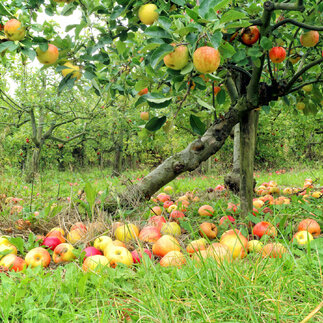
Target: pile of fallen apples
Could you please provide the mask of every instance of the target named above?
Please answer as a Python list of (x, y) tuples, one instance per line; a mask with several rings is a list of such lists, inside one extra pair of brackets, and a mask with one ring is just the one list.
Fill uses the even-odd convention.
[[(218, 226), (214, 223), (205, 221), (199, 225), (199, 233), (201, 238), (184, 245), (182, 237), (183, 229), (180, 224), (186, 218), (185, 213), (190, 204), (199, 201), (199, 197), (192, 192), (188, 192), (173, 202), (167, 193), (172, 191), (173, 187), (167, 186), (162, 193), (151, 199), (155, 205), (150, 208), (151, 215), (147, 222), (141, 229), (133, 223), (116, 222), (112, 224), (112, 234), (115, 240), (107, 235), (99, 236), (93, 241), (93, 245), (87, 245), (81, 253), (83, 271), (94, 271), (106, 266), (115, 267), (121, 264), (128, 266), (155, 258), (162, 267), (174, 266), (181, 267), (189, 260), (200, 263), (206, 259), (220, 263), (246, 257), (247, 253), (259, 253), (261, 257), (280, 258), (288, 251), (281, 243), (275, 241), (277, 234), (276, 226), (268, 222), (262, 221), (252, 226), (251, 235), (252, 239), (243, 235), (236, 227), (236, 219), (230, 215), (223, 216), (219, 221)], [(86, 237), (88, 228), (83, 222), (76, 222), (70, 229), (67, 236), (62, 228), (56, 227), (50, 230), (46, 236), (38, 237), (39, 245), (28, 252), (24, 259), (18, 256), (16, 246), (10, 242), (10, 237), (0, 237), (0, 264), (3, 270), (21, 271), (27, 266), (32, 268), (37, 266), (48, 267), (52, 259), (55, 264), (62, 264), (76, 260), (79, 248), (72, 246), (82, 243)], [(254, 214), (260, 212), (267, 213), (271, 204), (279, 204), (290, 203), (290, 199), (284, 196), (275, 198), (270, 194), (278, 194), (278, 188), (276, 182), (269, 182), (262, 185), (266, 191), (266, 194), (254, 200)], [(301, 246), (307, 245), (314, 237), (318, 237), (321, 231), (320, 226), (314, 219), (304, 219), (298, 225), (297, 231), (291, 240)], [(198, 210), (199, 218), (210, 219), (214, 214), (213, 206), (203, 205)], [(229, 202), (227, 210), (236, 213), (239, 206)], [(264, 235), (269, 239), (265, 245), (260, 240)], [(225, 188), (220, 185), (213, 190), (222, 192)], [(219, 240), (215, 240), (219, 231), (223, 232)], [(228, 228), (225, 232), (217, 228)], [(307, 179), (306, 185), (311, 184)], [(168, 215), (167, 221), (164, 215)], [(274, 201), (283, 201), (278, 203)], [(321, 192), (317, 197), (321, 196)]]

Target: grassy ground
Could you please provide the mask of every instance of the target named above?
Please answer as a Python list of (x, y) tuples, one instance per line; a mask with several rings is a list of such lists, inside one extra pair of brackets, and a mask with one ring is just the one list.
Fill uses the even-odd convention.
[[(323, 250), (322, 237), (318, 239), (307, 248), (300, 248), (289, 242), (296, 223), (301, 219), (311, 217), (312, 212), (322, 225), (322, 199), (318, 200), (310, 199), (309, 203), (304, 203), (301, 198), (295, 197), (290, 205), (273, 207), (273, 214), (261, 214), (256, 216), (274, 223), (282, 223), (277, 240), (286, 246), (288, 253), (281, 259), (262, 258), (257, 254), (249, 254), (246, 258), (219, 265), (213, 261), (207, 261), (200, 265), (188, 258), (187, 264), (180, 269), (174, 268), (163, 268), (157, 262), (146, 259), (144, 263), (128, 268), (121, 265), (115, 269), (103, 267), (101, 273), (84, 273), (81, 269), (81, 261), (44, 270), (40, 268), (28, 269), (22, 273), (0, 273), (0, 322), (121, 322), (126, 320), (149, 322), (299, 322), (316, 308), (322, 300), (322, 284), (323, 280), (321, 267)], [(32, 187), (13, 174), (2, 175), (0, 179), (0, 193), (25, 199), (23, 215), (12, 215), (4, 208), (1, 213), (2, 222), (20, 217), (29, 218), (37, 224), (32, 212), (43, 210), (46, 204), (56, 203), (63, 206), (61, 212), (70, 207), (69, 198), (76, 200), (77, 191), (84, 187), (86, 182), (91, 182), (95, 190), (106, 190), (111, 193), (114, 188), (120, 189), (120, 179), (112, 178), (97, 170), (85, 174), (57, 173), (48, 173), (37, 179), (33, 188), (33, 200), (30, 212), (30, 196)], [(191, 239), (198, 237), (197, 224), (206, 220), (197, 217), (197, 208), (204, 203), (211, 204), (217, 210), (213, 220), (216, 224), (219, 217), (223, 215), (228, 202), (238, 200), (233, 196), (224, 196), (220, 199), (206, 193), (206, 189), (222, 183), (222, 176), (214, 173), (207, 176), (186, 176), (172, 182), (176, 196), (197, 189), (201, 200), (191, 206), (187, 214), (189, 219), (182, 225), (189, 231)], [(322, 186), (323, 170), (307, 169), (282, 172), (259, 172), (255, 174), (258, 183), (275, 179), (280, 186), (302, 187), (305, 178), (317, 179), (315, 186)], [(142, 222), (150, 215), (148, 206), (153, 204), (147, 202), (130, 215), (120, 212), (120, 216), (129, 216)], [(121, 181), (136, 180), (146, 171), (127, 174)], [(323, 322), (323, 313), (318, 311), (310, 322)], [(248, 223), (247, 219), (238, 219), (240, 223)], [(27, 251), (28, 242), (25, 242), (23, 253)], [(75, 187), (68, 183), (79, 183)]]

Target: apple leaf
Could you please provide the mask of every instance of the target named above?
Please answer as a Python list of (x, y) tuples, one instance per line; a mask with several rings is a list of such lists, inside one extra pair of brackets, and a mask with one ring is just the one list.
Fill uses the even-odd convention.
[(34, 60), (36, 56), (36, 52), (32, 49), (28, 48), (22, 48), (22, 53), (30, 58), (31, 62), (32, 61)]
[(195, 21), (197, 21), (199, 19), (199, 15), (194, 11), (188, 8), (185, 8), (185, 10), (188, 16), (194, 20)]
[(158, 64), (163, 58), (166, 55), (170, 53), (174, 50), (174, 47), (168, 44), (162, 44), (164, 45), (160, 45), (157, 49), (155, 49), (151, 56), (150, 61), (152, 68), (156, 68)]
[(213, 47), (217, 49), (219, 46), (221, 42), (222, 38), (222, 33), (220, 31), (216, 31), (213, 35), (209, 36), (209, 38), (213, 46)]
[(24, 252), (24, 240), (20, 237), (9, 237), (8, 239), (11, 244), (12, 244), (18, 249), (19, 253), (23, 254)]
[(156, 131), (160, 129), (164, 124), (166, 121), (166, 116), (164, 116), (160, 118), (156, 117), (154, 117), (148, 121), (146, 125), (145, 126), (146, 129), (150, 131)]
[(214, 110), (213, 106), (199, 98), (197, 98), (197, 103), (206, 108), (209, 110), (213, 111)]
[(189, 73), (193, 70), (193, 66), (194, 67), (192, 62), (188, 63), (180, 72), (180, 74), (184, 75)]
[(222, 58), (231, 58), (236, 52), (235, 48), (227, 42), (222, 42), (219, 48), (220, 53)]
[(247, 17), (243, 12), (235, 10), (230, 10), (228, 11), (222, 15), (221, 20), (220, 18), (220, 23), (233, 22), (231, 21), (242, 19), (246, 19)]
[(169, 33), (161, 27), (157, 26), (150, 26), (152, 27), (148, 27), (145, 31), (145, 34), (152, 37), (161, 38), (165, 38), (172, 39), (172, 37), (170, 33)]
[(219, 93), (216, 96), (217, 103), (220, 104), (220, 105), (225, 103), (225, 100), (226, 96), (225, 91), (221, 89)]
[(199, 117), (196, 116), (191, 114), (190, 117), (190, 124), (193, 131), (195, 133), (201, 136), (205, 133), (206, 128), (205, 124), (201, 121)]
[(264, 36), (262, 37), (261, 38), (260, 44), (263, 49), (268, 50), (272, 48), (273, 46), (272, 41), (268, 38)]
[(14, 43), (16, 42), (11, 41), (7, 41), (5, 42), (0, 44), (0, 53), (6, 50), (13, 51), (17, 49), (18, 48), (18, 44)]

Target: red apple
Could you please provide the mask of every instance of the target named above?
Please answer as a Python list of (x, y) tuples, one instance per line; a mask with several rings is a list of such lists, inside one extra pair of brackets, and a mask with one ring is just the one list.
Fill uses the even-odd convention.
[(274, 258), (281, 258), (283, 254), (287, 253), (287, 251), (285, 247), (282, 244), (278, 243), (270, 243), (266, 245), (265, 245), (262, 250), (262, 256), (263, 258), (267, 257)]
[(135, 250), (131, 252), (133, 258), (133, 262), (136, 263), (140, 263), (143, 257), (142, 258), (142, 253), (143, 252), (149, 256), (150, 260), (152, 258), (152, 254), (150, 250), (146, 248), (142, 250), (142, 252), (141, 251)]
[(186, 215), (182, 212), (177, 210), (173, 210), (170, 214), (169, 220), (177, 220), (181, 218), (184, 218), (185, 216)]
[(310, 31), (303, 33), (300, 37), (300, 41), (302, 45), (302, 46), (307, 47), (314, 47), (319, 41), (319, 35), (318, 31), (310, 30)]
[(145, 121), (148, 121), (149, 119), (149, 112), (141, 112), (140, 114), (140, 118)]
[(22, 271), (26, 266), (27, 265), (24, 259), (13, 254), (9, 254), (5, 256), (0, 260), (0, 268), (1, 266), (8, 270), (13, 270), (17, 272), (20, 271)]
[(210, 205), (204, 205), (199, 208), (198, 213), (201, 216), (212, 216), (214, 212), (213, 206), (212, 208)]
[(202, 237), (206, 237), (210, 240), (215, 239), (217, 235), (218, 230), (217, 229), (216, 225), (212, 223), (206, 222), (205, 222), (200, 225), (200, 229), (199, 232)]
[(277, 235), (277, 231), (274, 225), (268, 222), (264, 221), (257, 223), (253, 228), (252, 233), (260, 238), (264, 235), (267, 235), (271, 237), (276, 237)]
[[(141, 90), (138, 92), (139, 97), (140, 96), (144, 95), (148, 93), (148, 88), (145, 88)], [(148, 120), (147, 118), (146, 120)]]
[(286, 57), (286, 52), (284, 48), (282, 47), (273, 47), (269, 52), (269, 56), (270, 60), (274, 63), (279, 63), (283, 62)]
[(146, 226), (144, 227), (143, 227), (139, 234), (139, 240), (143, 242), (154, 243), (161, 237), (161, 235), (160, 231), (157, 227), (153, 226)]
[(166, 219), (162, 216), (161, 215), (158, 215), (154, 216), (150, 218), (149, 217), (148, 224), (156, 227), (157, 227), (159, 231), (160, 231), (164, 223), (166, 223)]
[(168, 235), (164, 235), (153, 245), (152, 250), (153, 254), (157, 256), (162, 257), (171, 251), (180, 251), (180, 246), (178, 241), (175, 237)]
[(298, 226), (298, 231), (307, 231), (313, 235), (314, 237), (318, 237), (319, 236), (321, 231), (320, 226), (317, 221), (316, 221), (312, 219), (305, 219), (300, 222)]
[(251, 45), (257, 42), (259, 38), (260, 34), (259, 30), (257, 26), (251, 26), (242, 30), (241, 36), (241, 40), (244, 44), (249, 45)]
[(22, 25), (21, 22), (15, 19), (10, 19), (12, 20), (7, 21), (5, 25), (4, 26), (4, 31), (7, 38), (12, 41), (18, 41), (22, 40), (25, 36), (25, 29)]
[(158, 201), (163, 203), (170, 200), (170, 196), (164, 193), (159, 193), (161, 194), (157, 195), (157, 199)]
[(73, 251), (74, 251), (74, 247), (70, 244), (66, 243), (60, 243), (54, 250), (53, 257), (53, 261), (56, 263), (64, 263), (69, 262), (76, 258), (76, 257)]
[(77, 229), (85, 233), (87, 232), (87, 228), (85, 224), (81, 222), (76, 222), (75, 224), (71, 226), (70, 231), (77, 230)]
[(103, 255), (103, 253), (98, 249), (94, 247), (91, 246), (86, 248), (82, 251), (85, 252), (85, 255), (83, 260), (85, 260), (85, 258), (96, 255)]
[(220, 218), (219, 225), (227, 224), (227, 223), (231, 222), (233, 224), (235, 223), (235, 219), (231, 216), (227, 215), (229, 216), (224, 216)]
[(212, 73), (216, 71), (219, 66), (220, 62), (220, 54), (218, 50), (214, 48), (208, 46), (204, 46), (197, 49), (196, 49), (193, 55), (193, 63), (196, 70), (201, 73)]
[(61, 242), (59, 238), (52, 236), (53, 237), (48, 237), (44, 239), (43, 243), (41, 245), (45, 246), (52, 250), (54, 250), (55, 249), (57, 245), (61, 244)]

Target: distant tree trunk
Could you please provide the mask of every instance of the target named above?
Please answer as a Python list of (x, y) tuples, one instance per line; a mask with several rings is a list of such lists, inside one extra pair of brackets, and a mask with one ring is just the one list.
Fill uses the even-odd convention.
[(36, 147), (34, 148), (30, 162), (30, 165), (28, 165), (26, 173), (26, 180), (28, 183), (32, 182), (35, 175), (39, 173), (40, 161), (41, 152), (42, 146), (38, 147)]
[(238, 195), (240, 188), (240, 124), (237, 124), (234, 128), (234, 135), (233, 156), (233, 168), (231, 172), (225, 176), (224, 181), (225, 185), (233, 192)]
[(251, 111), (244, 114), (241, 119), (240, 124), (240, 193), (241, 215), (246, 217), (253, 207), (252, 202), (254, 194), (254, 179), (253, 175), (254, 169), (254, 160), (255, 150), (258, 119), (259, 114), (258, 111)]
[(118, 140), (116, 144), (116, 148), (114, 158), (113, 169), (112, 176), (118, 176), (121, 174), (122, 170), (122, 166), (123, 148), (123, 132), (121, 129), (120, 132)]

